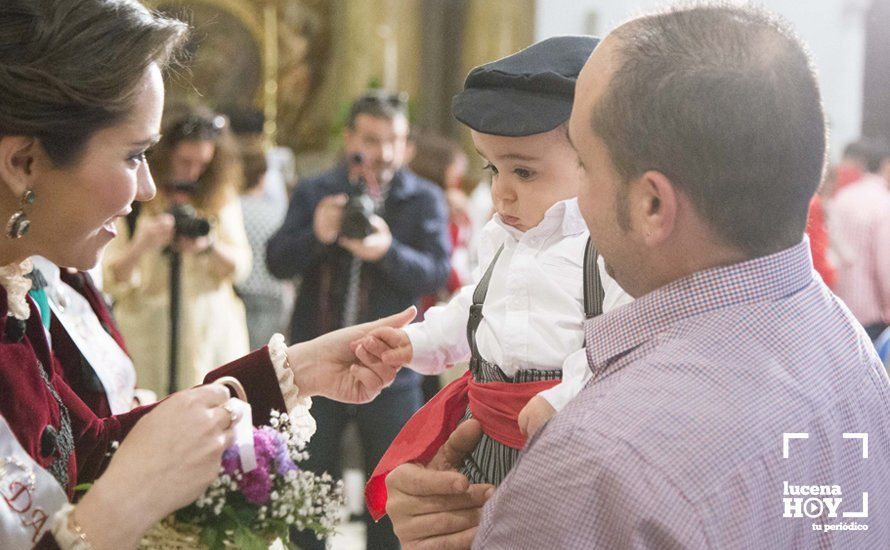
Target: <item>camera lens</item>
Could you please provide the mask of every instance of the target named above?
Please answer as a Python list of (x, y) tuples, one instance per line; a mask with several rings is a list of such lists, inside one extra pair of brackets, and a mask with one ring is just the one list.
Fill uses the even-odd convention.
[(199, 217), (194, 209), (190, 206), (181, 204), (171, 207), (170, 212), (174, 218), (174, 223), (175, 233), (179, 236), (194, 238), (205, 236), (209, 234), (210, 230), (210, 224), (207, 219)]

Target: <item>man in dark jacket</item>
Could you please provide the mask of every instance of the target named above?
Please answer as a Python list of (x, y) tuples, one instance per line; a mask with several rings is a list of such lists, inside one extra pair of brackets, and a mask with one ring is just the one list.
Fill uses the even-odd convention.
[[(416, 303), (420, 297), (443, 288), (450, 270), (447, 206), (438, 187), (404, 168), (409, 128), (403, 97), (372, 93), (356, 100), (351, 109), (344, 134), (344, 160), (333, 169), (300, 184), (294, 194), (283, 226), (267, 243), (267, 264), (271, 275), (281, 278), (303, 277), (291, 324), (291, 343), (305, 341), (335, 329), (390, 315)], [(312, 411), (319, 428), (309, 445), (310, 458), (306, 467), (319, 472), (341, 473), (340, 454), (341, 434), (351, 419), (356, 419), (364, 450), (365, 466), (369, 474), (408, 418), (422, 405), (421, 376), (405, 368), (374, 402), (357, 407), (320, 398), (315, 400)], [(362, 190), (368, 195), (367, 203), (375, 212), (370, 218), (370, 233), (361, 239), (351, 226), (347, 203)], [(375, 524), (367, 518), (367, 549), (399, 548), (388, 519)], [(323, 548), (325, 544), (304, 532), (294, 538), (303, 549)]]

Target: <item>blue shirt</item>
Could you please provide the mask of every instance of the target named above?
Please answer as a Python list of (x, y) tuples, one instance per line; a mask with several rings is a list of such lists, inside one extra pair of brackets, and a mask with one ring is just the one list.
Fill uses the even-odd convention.
[[(393, 237), (392, 246), (380, 262), (364, 264), (366, 306), (360, 310), (359, 323), (396, 313), (416, 303), (421, 296), (435, 292), (444, 286), (450, 271), (450, 247), (447, 206), (442, 192), (436, 185), (403, 168), (397, 172), (390, 185), (382, 216), (388, 225)], [(268, 242), (266, 262), (271, 274), (280, 278), (303, 277), (291, 324), (291, 338), (294, 343), (308, 340), (340, 326), (352, 257), (350, 253), (336, 244), (325, 245), (318, 241), (313, 230), (314, 211), (324, 197), (351, 191), (346, 165), (342, 163), (332, 170), (299, 184), (292, 198), (284, 224)]]

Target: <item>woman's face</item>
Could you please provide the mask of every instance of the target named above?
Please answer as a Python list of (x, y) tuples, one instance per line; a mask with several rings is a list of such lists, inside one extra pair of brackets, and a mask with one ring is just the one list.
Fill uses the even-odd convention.
[(174, 182), (187, 182), (194, 183), (198, 181), (212, 161), (215, 153), (215, 142), (210, 140), (187, 140), (177, 143), (170, 156), (171, 168), (170, 172)]
[(104, 248), (116, 235), (115, 222), (129, 213), (133, 200), (147, 201), (157, 192), (143, 153), (158, 140), (164, 97), (161, 70), (152, 64), (144, 77), (142, 87), (134, 102), (135, 107), (128, 117), (116, 125), (96, 132), (89, 140), (84, 152), (74, 165), (62, 168), (54, 166), (44, 153), (35, 154), (31, 184), (36, 197), (35, 203), (26, 209), (31, 225), (28, 233), (21, 241), (28, 249), (28, 255), (42, 255), (61, 266), (87, 269), (96, 265)]

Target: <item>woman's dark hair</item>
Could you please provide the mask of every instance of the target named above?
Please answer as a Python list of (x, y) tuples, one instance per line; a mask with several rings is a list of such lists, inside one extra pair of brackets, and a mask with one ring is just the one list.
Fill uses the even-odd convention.
[[(159, 143), (148, 151), (148, 158), (154, 178), (161, 190), (173, 183), (171, 173), (172, 156), (179, 144), (186, 142), (211, 141), (216, 145), (213, 158), (202, 175), (198, 178), (196, 191), (193, 197), (193, 205), (206, 216), (216, 215), (243, 187), (243, 174), (239, 149), (224, 117), (203, 106), (180, 103), (168, 106), (164, 114), (161, 131), (162, 137)], [(158, 198), (145, 205), (152, 211), (162, 211), (168, 206), (161, 193)]]
[(97, 131), (118, 123), (129, 114), (148, 68), (153, 62), (165, 68), (175, 56), (187, 33), (187, 24), (151, 12), (135, 0), (4, 0), (0, 12), (0, 135), (19, 135), (37, 137), (55, 165), (64, 166), (76, 163), (91, 136)]
[(460, 145), (444, 137), (428, 134), (417, 134), (413, 139), (416, 151), (414, 157), (409, 164), (410, 169), (416, 174), (433, 182), (444, 190), (447, 184), (445, 180), (447, 169), (459, 158), (465, 155)]
[(262, 147), (246, 147), (242, 149), (242, 159), (244, 179), (243, 190), (249, 191), (257, 187), (263, 181), (263, 177), (268, 170), (268, 164)]

